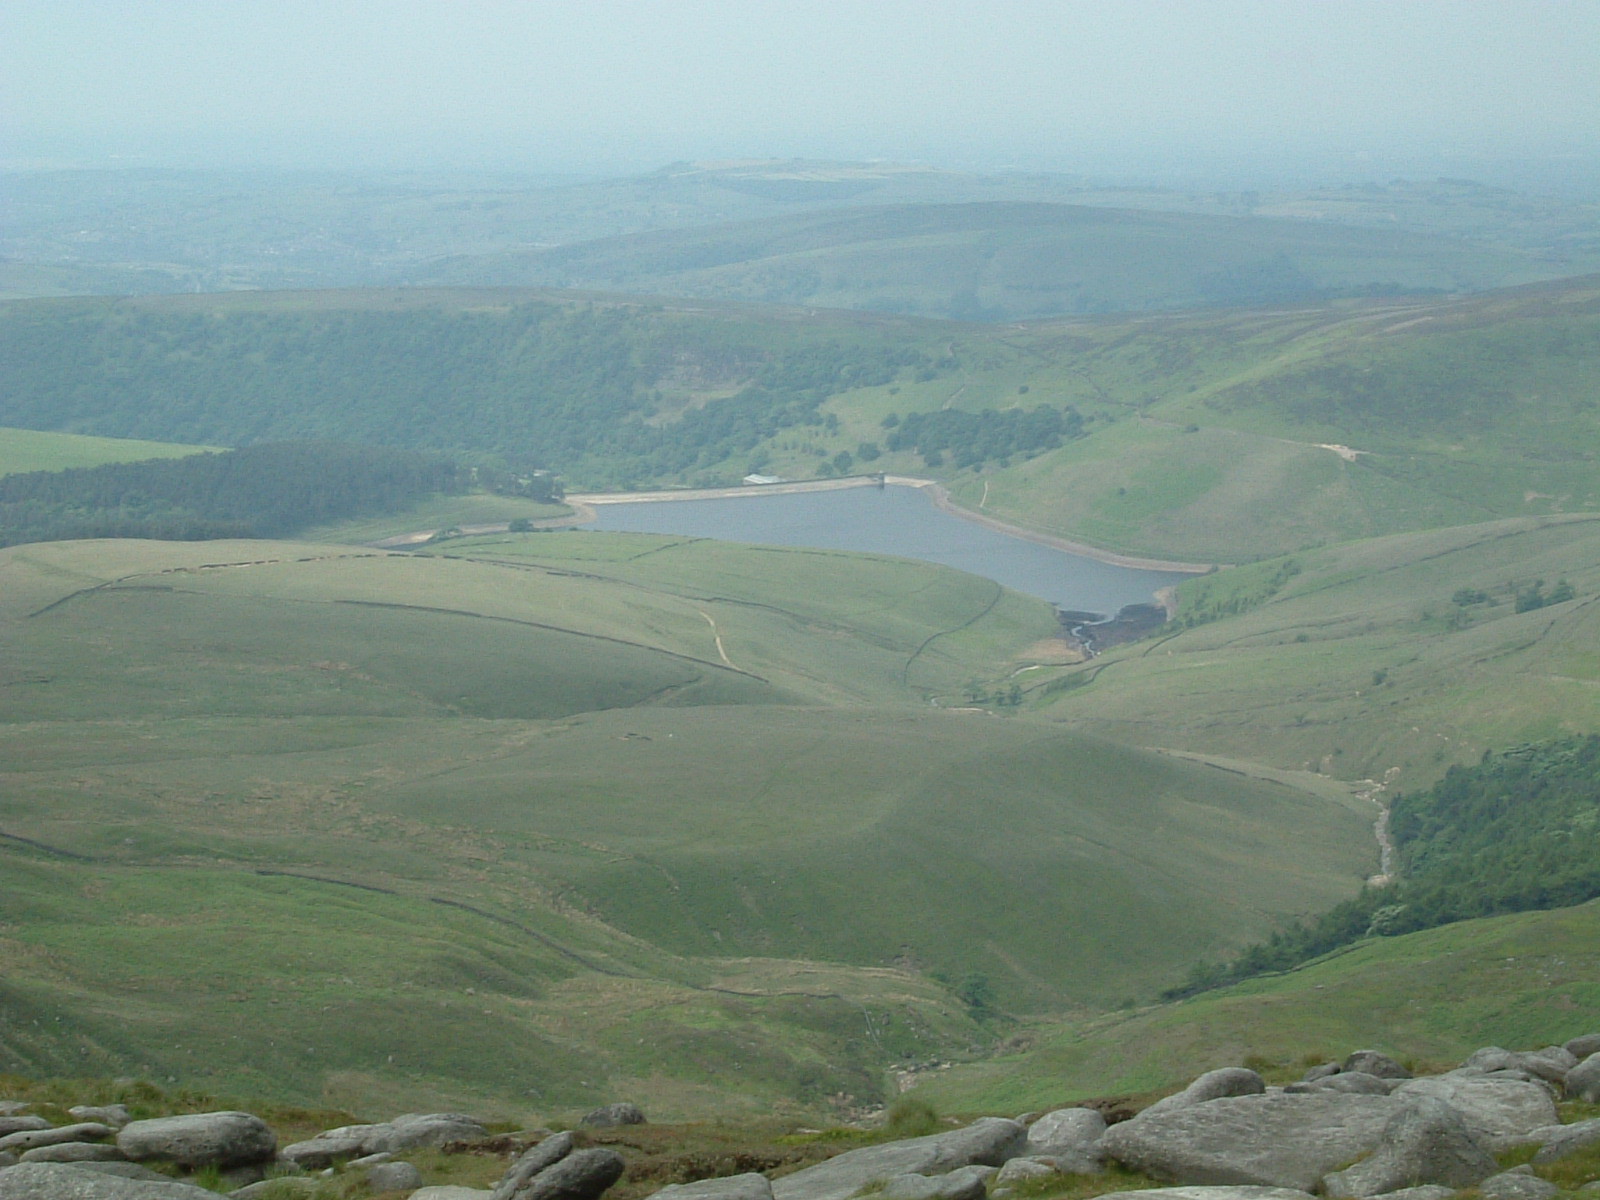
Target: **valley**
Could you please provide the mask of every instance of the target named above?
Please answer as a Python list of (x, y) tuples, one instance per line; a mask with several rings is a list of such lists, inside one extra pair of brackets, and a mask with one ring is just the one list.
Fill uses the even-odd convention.
[[(793, 291), (783, 272), (886, 239), (946, 266), (1008, 221), (1010, 262), (1048, 263), (1036, 231), (1110, 225), (1141, 244), (1102, 243), (1107, 262), (1195, 265), (1162, 239), (1223, 226), (1010, 199), (941, 204), (702, 224), (524, 255), (525, 280), (618, 290), (459, 286), (32, 299), (0, 304), (0, 465), (9, 545), (0, 551), (0, 952), (0, 1070), (33, 1076), (126, 1075), (359, 1112), (433, 1105), (561, 1118), (626, 1093), (665, 1118), (839, 1120), (881, 1108), (904, 1079), (947, 1112), (1155, 1092), (1249, 1052), (1281, 1064), (1363, 1042), (1414, 1045), (1444, 1061), (1495, 1038), (1531, 1044), (1586, 1032), (1589, 903), (1365, 937), (1297, 967), (1163, 1002), (1199, 963), (1223, 963), (1354, 898), (1381, 867), (1374, 827), (1386, 803), (1520, 746), (1596, 733), (1600, 287), (1591, 275), (1556, 280), (1460, 247), (1422, 265), (1431, 234), (1293, 228), (1325, 260), (1315, 286), (1249, 306), (1127, 271), (1113, 313), (989, 298), (972, 311), (909, 298), (872, 313), (839, 290)], [(1117, 560), (1181, 565), (1161, 629), (1084, 657), (1037, 594), (891, 552), (731, 542), (691, 533), (573, 530), (594, 492), (664, 510), (696, 488), (735, 493), (748, 473), (795, 479), (837, 498), (863, 473), (930, 483), (961, 514)], [(278, 508), (249, 490), (275, 471), (304, 495)], [(107, 509), (103, 475), (32, 475), (123, 463)], [(1406, 286), (1369, 296), (1370, 260)], [(158, 465), (190, 451), (232, 447), (186, 468)], [(710, 299), (628, 295), (633, 287), (698, 291)], [(1549, 963), (1508, 982), (1496, 963)], [(359, 476), (376, 462), (405, 484)]]

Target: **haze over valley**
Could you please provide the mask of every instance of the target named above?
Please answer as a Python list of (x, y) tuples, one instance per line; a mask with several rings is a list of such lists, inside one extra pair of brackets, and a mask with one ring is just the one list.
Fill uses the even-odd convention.
[[(1600, 162), (1594, 155), (1596, 14), (1583, 4), (1038, 4), (670, 6), (32, 4), (5, 14), (0, 301), (0, 1198), (177, 1200), (183, 1187), (273, 1197), (540, 1200), (642, 1200), (675, 1183), (677, 1200), (1073, 1200), (1162, 1187), (1369, 1198), (1413, 1182), (1498, 1200), (1551, 1200), (1600, 1176), (1600, 733)], [(212, 1124), (150, 1150), (145, 1122), (185, 1114)], [(1242, 1113), (1194, 1154), (1164, 1139)], [(1458, 1157), (1390, 1169), (1403, 1142)], [(222, 1152), (222, 1126), (272, 1144)]]

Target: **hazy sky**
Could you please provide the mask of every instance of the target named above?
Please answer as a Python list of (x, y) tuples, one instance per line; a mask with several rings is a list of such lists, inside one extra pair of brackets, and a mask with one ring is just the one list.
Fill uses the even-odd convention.
[(736, 0), (0, 0), (0, 102), (5, 160), (400, 165), (481, 165), (579, 169), (746, 155), (926, 160), (959, 165), (1056, 167), (1162, 157), (1475, 157), (1592, 155), (1600, 127), (1600, 0)]

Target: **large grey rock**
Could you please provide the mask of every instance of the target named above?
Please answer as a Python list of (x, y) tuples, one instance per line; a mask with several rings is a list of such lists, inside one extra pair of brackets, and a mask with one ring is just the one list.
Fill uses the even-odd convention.
[(264, 1180), (247, 1185), (228, 1193), (232, 1200), (297, 1200), (301, 1197), (312, 1197), (320, 1190), (321, 1181), (315, 1178), (290, 1176)]
[(126, 1178), (90, 1170), (85, 1165), (58, 1163), (27, 1163), (0, 1171), (0, 1200), (217, 1200), (216, 1193), (172, 1180), (156, 1181)]
[(512, 1163), (492, 1192), (494, 1200), (510, 1200), (529, 1185), (534, 1177), (570, 1154), (575, 1149), (575, 1138), (571, 1132), (562, 1132), (546, 1138), (527, 1150)]
[(1475, 1137), (1461, 1114), (1443, 1101), (1421, 1095), (1408, 1102), (1385, 1126), (1378, 1146), (1369, 1157), (1347, 1169), (1327, 1176), (1323, 1183), (1326, 1194), (1333, 1198), (1368, 1197), (1428, 1183), (1464, 1189), (1496, 1172), (1498, 1165), (1483, 1143)]
[(672, 1185), (655, 1193), (651, 1200), (772, 1200), (772, 1185), (765, 1175), (755, 1172), (732, 1176)]
[(962, 1129), (856, 1149), (773, 1181), (774, 1200), (845, 1200), (865, 1185), (906, 1174), (936, 1174), (971, 1165), (998, 1166), (1017, 1154), (1025, 1143), (1027, 1129), (1021, 1123), (1001, 1118), (985, 1118)]
[(1401, 1100), (1427, 1096), (1445, 1102), (1460, 1112), (1473, 1133), (1493, 1151), (1508, 1148), (1534, 1129), (1559, 1123), (1559, 1114), (1549, 1091), (1539, 1084), (1512, 1078), (1479, 1075), (1458, 1071), (1403, 1082), (1393, 1090), (1390, 1097)]
[(1561, 1190), (1555, 1185), (1535, 1175), (1529, 1167), (1523, 1166), (1509, 1171), (1490, 1176), (1479, 1183), (1478, 1190), (1486, 1200), (1548, 1200)]
[(1404, 1188), (1392, 1192), (1382, 1193), (1376, 1197), (1369, 1198), (1369, 1200), (1448, 1200), (1455, 1195), (1456, 1189), (1440, 1185), (1421, 1185), (1416, 1187)]
[(409, 1200), (488, 1200), (492, 1193), (486, 1190), (454, 1185), (437, 1185), (423, 1188), (413, 1193)]
[(98, 1122), (119, 1129), (132, 1121), (132, 1117), (125, 1105), (119, 1104), (99, 1106), (80, 1105), (67, 1109), (68, 1113), (81, 1122)]
[(881, 1194), (883, 1200), (983, 1200), (986, 1194), (986, 1179), (979, 1171), (986, 1170), (993, 1174), (994, 1168), (964, 1168), (946, 1175), (928, 1176), (913, 1173), (894, 1177), (887, 1182)]
[(101, 1140), (111, 1136), (115, 1131), (107, 1125), (95, 1121), (50, 1128), (19, 1131), (0, 1138), (0, 1151), (22, 1152), (33, 1148), (73, 1142), (88, 1142)]
[(1566, 1099), (1580, 1099), (1589, 1103), (1600, 1103), (1600, 1052), (1596, 1052), (1584, 1058), (1566, 1074), (1564, 1086)]
[(1029, 1126), (1022, 1153), (1026, 1156), (1044, 1156), (1054, 1159), (1059, 1170), (1065, 1173), (1095, 1173), (1102, 1169), (1102, 1158), (1098, 1144), (1106, 1129), (1104, 1117), (1096, 1110), (1085, 1108), (1066, 1108), (1047, 1113)]
[(645, 1115), (637, 1105), (630, 1102), (617, 1102), (592, 1111), (583, 1117), (580, 1122), (582, 1126), (594, 1128), (607, 1128), (641, 1124), (646, 1123)]
[(1540, 1148), (1533, 1157), (1532, 1162), (1538, 1165), (1554, 1162), (1600, 1143), (1600, 1117), (1559, 1127), (1544, 1137)]
[(972, 1165), (1000, 1166), (1021, 1152), (1026, 1142), (1027, 1128), (1019, 1123), (1005, 1118), (981, 1118), (967, 1126), (936, 1135), (936, 1150), (931, 1170), (945, 1172)]
[(0, 1138), (4, 1137), (17, 1132), (48, 1129), (52, 1127), (51, 1122), (36, 1115), (18, 1114), (0, 1116)]
[(1161, 1113), (1147, 1113), (1109, 1128), (1100, 1143), (1107, 1156), (1135, 1170), (1182, 1184), (1267, 1186), (1311, 1191), (1327, 1173), (1375, 1149), (1386, 1124), (1402, 1106), (1391, 1097), (1319, 1092), (1304, 1094), (1280, 1093), (1224, 1098)]
[(1486, 1073), (1513, 1071), (1546, 1081), (1558, 1087), (1562, 1085), (1570, 1069), (1577, 1064), (1577, 1059), (1562, 1047), (1549, 1047), (1539, 1051), (1515, 1052), (1496, 1047), (1490, 1047), (1478, 1050), (1462, 1063), (1463, 1071), (1477, 1070)]
[(1365, 1072), (1341, 1072), (1321, 1078), (1310, 1085), (1323, 1090), (1352, 1094), (1389, 1095), (1398, 1081), (1378, 1077)]
[(434, 1113), (430, 1114), (405, 1114), (389, 1122), (344, 1126), (324, 1131), (310, 1139), (286, 1146), (279, 1155), (285, 1160), (308, 1170), (324, 1169), (338, 1161), (419, 1148), (436, 1148), (454, 1141), (476, 1141), (488, 1137), (487, 1129), (473, 1118), (459, 1113)]
[(1412, 1073), (1394, 1059), (1375, 1050), (1359, 1050), (1347, 1056), (1342, 1065), (1342, 1072), (1362, 1072), (1382, 1078), (1393, 1079), (1412, 1079)]
[(1043, 1178), (1059, 1174), (1053, 1162), (1031, 1157), (1020, 1157), (1009, 1160), (996, 1174), (994, 1181), (997, 1186), (1008, 1186), (1016, 1183)]
[(336, 1161), (364, 1155), (368, 1139), (378, 1135), (387, 1136), (393, 1129), (388, 1125), (356, 1125), (336, 1128), (322, 1132), (313, 1138), (284, 1147), (278, 1157), (306, 1170), (321, 1170), (333, 1165)]
[(395, 1161), (379, 1164), (366, 1169), (365, 1179), (368, 1187), (375, 1192), (398, 1191), (411, 1191), (422, 1186), (423, 1177), (419, 1169), (411, 1163)]
[(1184, 1186), (1137, 1190), (1113, 1193), (1117, 1200), (1305, 1200), (1310, 1194), (1299, 1190), (1266, 1186), (1242, 1185), (1220, 1185), (1216, 1186)]
[(82, 1161), (72, 1164), (80, 1169), (128, 1179), (155, 1182), (171, 1182), (171, 1177), (139, 1164), (126, 1161)]
[(1214, 1070), (1201, 1075), (1182, 1091), (1158, 1101), (1140, 1115), (1162, 1113), (1221, 1098), (1261, 1094), (1265, 1092), (1265, 1082), (1257, 1072), (1246, 1068), (1234, 1067)]
[(117, 1145), (130, 1160), (161, 1159), (191, 1168), (214, 1166), (225, 1168), (263, 1162), (273, 1158), (277, 1147), (275, 1134), (259, 1117), (243, 1112), (226, 1111), (159, 1118), (132, 1122), (117, 1133)]
[(1592, 1033), (1574, 1038), (1564, 1043), (1563, 1048), (1573, 1055), (1576, 1060), (1580, 1062), (1589, 1056), (1600, 1052), (1600, 1033)]
[(429, 1114), (406, 1114), (392, 1119), (387, 1132), (374, 1132), (363, 1145), (366, 1153), (393, 1152), (418, 1148), (436, 1148), (453, 1141), (476, 1141), (489, 1137), (487, 1129), (472, 1117), (457, 1113), (433, 1113)]
[[(615, 1151), (603, 1148), (592, 1148), (573, 1151), (535, 1175), (522, 1187), (513, 1193), (511, 1200), (596, 1200), (623, 1175), (626, 1161)], [(498, 1196), (498, 1187), (493, 1195)]]
[(36, 1147), (20, 1154), (20, 1162), (82, 1162), (127, 1161), (125, 1156), (115, 1145), (90, 1142), (67, 1142)]
[(1303, 1077), (1303, 1082), (1316, 1082), (1322, 1079), (1341, 1073), (1342, 1069), (1341, 1064), (1336, 1062), (1326, 1062), (1308, 1070)]

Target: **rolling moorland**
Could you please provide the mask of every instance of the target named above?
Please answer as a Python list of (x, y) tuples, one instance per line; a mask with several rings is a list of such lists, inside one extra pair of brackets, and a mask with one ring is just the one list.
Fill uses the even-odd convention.
[[(1584, 196), (1519, 191), (1454, 178), (1280, 191), (1181, 191), (1020, 172), (980, 175), (907, 164), (753, 160), (727, 163), (675, 163), (644, 175), (597, 179), (325, 172), (77, 171), (12, 172), (3, 176), (9, 203), (0, 221), (0, 297), (379, 286), (471, 260), (482, 273), (498, 262), (512, 272), (529, 253), (660, 230), (688, 230), (732, 222), (771, 221), (779, 231), (796, 215), (895, 205), (1067, 205), (1259, 220), (1259, 228), (1298, 246), (1291, 225), (1349, 227), (1351, 248), (1395, 243), (1394, 233), (1406, 234), (1424, 261), (1463, 265), (1476, 259), (1479, 271), (1530, 271), (1542, 279), (1600, 268), (1593, 202)], [(917, 311), (939, 311), (963, 295), (974, 257), (987, 253), (981, 240), (951, 259), (947, 273), (925, 252), (917, 256), (920, 286), (909, 291)], [(829, 247), (827, 255), (842, 266), (854, 258), (870, 273), (883, 245)], [(1258, 250), (1242, 258), (1244, 264), (1271, 263), (1274, 252)], [(1372, 277), (1382, 283), (1402, 278), (1392, 269)], [(495, 275), (494, 284), (513, 284), (524, 276)], [(1361, 230), (1385, 231), (1377, 242), (1361, 238)], [(1304, 235), (1327, 247), (1330, 234)], [(1282, 288), (1282, 271), (1263, 282)]]
[(861, 309), (976, 321), (1003, 321), (1072, 314), (1303, 301), (1353, 295), (1478, 290), (1574, 273), (1523, 252), (1410, 233), (1265, 218), (1146, 212), (1074, 205), (993, 203), (878, 206), (687, 229), (661, 230), (546, 249), (447, 259), (410, 272), (404, 282), (425, 285), (583, 287), (702, 298)]
[[(299, 542), (53, 542), (0, 550), (5, 614), (3, 865), (22, 885), (5, 893), (4, 1067), (36, 1075), (131, 1072), (359, 1109), (476, 1103), (569, 1111), (628, 1091), (663, 1113), (847, 1111), (887, 1099), (886, 1068), (967, 1059), (919, 1085), (945, 1108), (981, 1109), (1154, 1089), (1247, 1049), (1286, 1061), (1379, 1039), (1448, 1057), (1492, 1039), (1530, 1044), (1581, 1032), (1592, 1009), (1592, 905), (1368, 939), (1290, 973), (1151, 1007), (1201, 957), (1216, 961), (1350, 896), (1380, 865), (1371, 827), (1380, 800), (1518, 743), (1594, 731), (1596, 284), (1583, 279), (1506, 291), (999, 326), (544, 292), (434, 291), (50, 301), (0, 309), (0, 344), (16, 367), (0, 398), (0, 423), (241, 445), (315, 435), (407, 447), (493, 470), (518, 449), (579, 487), (731, 482), (752, 467), (800, 476), (878, 469), (936, 477), (969, 509), (1101, 546), (1236, 564), (1180, 586), (1174, 620), (1155, 637), (1067, 664), (1049, 607), (972, 577), (902, 561), (617, 534), (533, 533), (449, 539), (404, 556), (350, 546), (391, 532), (552, 512), (520, 497), (459, 496), (299, 531)], [(418, 369), (455, 344), (447, 369)]]
[[(1592, 395), (1600, 374), (1600, 284), (1589, 278), (1459, 298), (1371, 301), (1211, 313), (989, 326), (743, 305), (684, 304), (535, 292), (421, 290), (18, 302), (0, 307), (0, 352), (13, 367), (0, 385), (0, 424), (83, 434), (230, 444), (313, 437), (452, 453), (491, 462), (517, 456), (557, 472), (574, 490), (733, 484), (751, 469), (796, 478), (870, 470), (938, 478), (965, 507), (1047, 534), (1154, 557), (1233, 564), (1353, 539), (1513, 517), (1590, 510), (1600, 503), (1594, 467), (1600, 436)], [(1046, 406), (1071, 419), (1055, 434), (1025, 438), (1004, 413)], [(948, 426), (938, 442), (892, 448), (896, 425), (913, 412)]]
[[(460, 1104), (527, 1094), (545, 1108), (577, 1107), (624, 1088), (669, 1113), (880, 1098), (882, 1068), (982, 1046), (987, 1010), (1116, 1005), (1171, 977), (1202, 941), (1218, 954), (1345, 896), (1374, 865), (1370, 805), (1086, 739), (1053, 723), (931, 711), (915, 702), (1039, 642), (1055, 623), (1047, 607), (970, 576), (909, 562), (618, 535), (544, 534), (424, 558), (297, 543), (59, 543), (7, 549), (5, 864), (28, 884), (6, 893), (8, 1068), (48, 1075), (82, 1067), (194, 1079), (219, 1088), (367, 1106), (408, 1093)], [(1110, 893), (1118, 906), (1093, 926), (1059, 920)], [(472, 1034), (433, 1037), (438, 1020)]]

